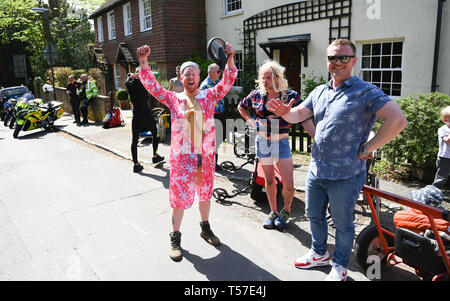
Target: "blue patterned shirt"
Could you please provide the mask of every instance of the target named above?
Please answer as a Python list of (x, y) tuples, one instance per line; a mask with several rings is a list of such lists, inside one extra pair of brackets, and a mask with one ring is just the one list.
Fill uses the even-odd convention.
[(366, 170), (366, 161), (358, 158), (359, 149), (367, 140), (377, 118), (376, 112), (386, 104), (391, 99), (377, 87), (360, 79), (356, 75), (344, 81), (334, 92), (331, 81), (314, 89), (305, 101), (304, 106), (313, 112), (316, 131), (311, 155), (312, 159), (309, 167), (315, 176), (321, 179), (334, 180), (346, 179)]
[[(213, 87), (220, 82), (220, 79), (218, 79), (214, 84), (213, 82), (210, 78), (209, 75), (200, 85), (200, 90), (203, 90), (208, 89)], [(218, 101), (215, 106), (215, 114), (219, 114), (223, 112), (224, 110), (225, 104), (223, 99), (222, 99)]]

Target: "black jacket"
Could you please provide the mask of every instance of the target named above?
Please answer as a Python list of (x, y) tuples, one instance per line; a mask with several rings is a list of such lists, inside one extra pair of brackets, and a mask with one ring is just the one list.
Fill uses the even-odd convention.
[(150, 104), (151, 96), (142, 84), (139, 78), (137, 77), (132, 80), (128, 78), (125, 83), (130, 99), (133, 104), (133, 119), (132, 121), (133, 125), (138, 127), (143, 130), (149, 130), (152, 122), (154, 122), (151, 110)]

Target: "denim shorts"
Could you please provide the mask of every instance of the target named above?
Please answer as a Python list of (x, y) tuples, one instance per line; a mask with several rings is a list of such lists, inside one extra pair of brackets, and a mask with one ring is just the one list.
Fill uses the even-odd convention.
[(256, 146), (256, 156), (259, 158), (268, 158), (270, 157), (278, 159), (284, 159), (291, 158), (292, 156), (288, 137), (281, 140), (275, 141), (267, 140), (258, 135), (255, 140)]

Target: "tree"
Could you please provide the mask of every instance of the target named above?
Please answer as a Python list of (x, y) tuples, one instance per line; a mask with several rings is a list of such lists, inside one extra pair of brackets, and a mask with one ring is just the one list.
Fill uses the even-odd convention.
[(71, 67), (75, 69), (88, 69), (90, 65), (88, 45), (94, 43), (95, 38), (88, 19), (87, 10), (83, 8), (75, 8), (70, 6), (67, 2), (67, 0), (50, 0), (49, 2), (52, 38), (55, 43), (59, 55), (58, 66), (64, 66)]
[(10, 0), (0, 0), (0, 47), (5, 48), (17, 45), (19, 41), (19, 44), (24, 46), (29, 55), (29, 59), (32, 67), (33, 74), (40, 76), (44, 75), (45, 65), (45, 61), (43, 57), (44, 41), (43, 35), (45, 30), (42, 26), (42, 22), (39, 22), (39, 16), (32, 12), (30, 9), (37, 6), (37, 2), (34, 0), (24, 0), (20, 1)]

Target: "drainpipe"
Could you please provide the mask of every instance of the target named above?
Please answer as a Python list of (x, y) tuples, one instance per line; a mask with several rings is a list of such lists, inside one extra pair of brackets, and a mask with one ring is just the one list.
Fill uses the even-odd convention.
[(440, 42), (441, 22), (442, 20), (443, 2), (447, 0), (438, 0), (437, 20), (436, 27), (435, 43), (434, 56), (433, 66), (432, 77), (431, 92), (436, 92), (436, 89), (438, 86), (436, 82), (437, 80), (438, 63), (439, 51)]

